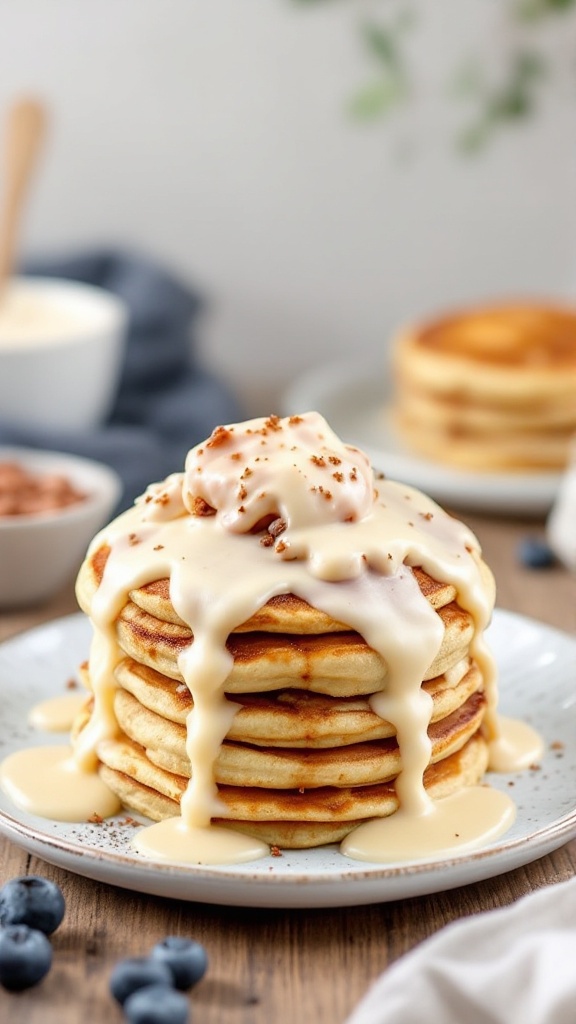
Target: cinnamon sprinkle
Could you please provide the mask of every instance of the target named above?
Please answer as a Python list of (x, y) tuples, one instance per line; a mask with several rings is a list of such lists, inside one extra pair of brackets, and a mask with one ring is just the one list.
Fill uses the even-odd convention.
[(211, 516), (216, 514), (216, 510), (211, 506), (200, 496), (195, 496), (192, 501), (191, 514), (198, 517), (202, 517)]

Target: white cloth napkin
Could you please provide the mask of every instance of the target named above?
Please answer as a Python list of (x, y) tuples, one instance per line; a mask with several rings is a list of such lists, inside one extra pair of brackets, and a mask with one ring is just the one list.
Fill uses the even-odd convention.
[(395, 963), (375, 982), (347, 1020), (345, 1024), (568, 1024), (576, 1019), (576, 878), (529, 894), (508, 907), (479, 914), (448, 925)]
[(550, 546), (559, 560), (569, 569), (576, 571), (576, 436), (571, 444), (570, 458), (568, 466), (561, 480), (557, 494), (547, 520), (547, 538)]

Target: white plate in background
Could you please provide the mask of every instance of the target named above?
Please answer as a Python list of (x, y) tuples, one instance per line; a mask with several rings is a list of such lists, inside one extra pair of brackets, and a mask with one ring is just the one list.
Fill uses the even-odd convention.
[(414, 455), (407, 450), (390, 425), (387, 414), (390, 392), (383, 370), (368, 374), (365, 369), (359, 371), (358, 365), (337, 364), (312, 371), (295, 381), (283, 396), (282, 411), (285, 416), (314, 410), (320, 412), (340, 439), (363, 449), (374, 466), (390, 478), (419, 488), (442, 505), (474, 512), (486, 512), (531, 517), (544, 515), (549, 511), (559, 486), (561, 474), (557, 472), (512, 473), (466, 473)]
[[(136, 828), (126, 813), (101, 824), (68, 824), (40, 818), (15, 808), (7, 796), (0, 792), (0, 832), (31, 853), (51, 863), (86, 877), (139, 892), (191, 901), (245, 907), (334, 907), (383, 902), (441, 891), (490, 878), (538, 859), (576, 837), (576, 639), (538, 622), (497, 609), (488, 635), (500, 669), (500, 707), (503, 714), (522, 718), (536, 725), (545, 739), (545, 755), (540, 769), (509, 775), (490, 775), (490, 782), (512, 795), (517, 805), (517, 820), (506, 834), (475, 852), (445, 860), (379, 865), (347, 860), (334, 845), (307, 851), (290, 851), (249, 864), (225, 867), (156, 864), (137, 855), (129, 845)], [(39, 733), (26, 723), (32, 705), (61, 693), (87, 654), (91, 628), (85, 616), (77, 613), (18, 635), (0, 645), (0, 758), (26, 746), (66, 742), (62, 737)]]

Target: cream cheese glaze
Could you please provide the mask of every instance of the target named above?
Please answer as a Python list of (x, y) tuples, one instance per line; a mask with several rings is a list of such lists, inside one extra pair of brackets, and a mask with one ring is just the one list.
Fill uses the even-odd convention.
[[(504, 742), (497, 713), (496, 668), (483, 636), (494, 606), (493, 578), (484, 570), (478, 541), (469, 529), (416, 489), (375, 476), (365, 454), (339, 440), (317, 412), (283, 419), (273, 417), (217, 428), (208, 440), (190, 451), (184, 471), (148, 488), (135, 505), (96, 535), (87, 557), (105, 545), (110, 550), (101, 582), (88, 608), (94, 632), (89, 661), (94, 707), (88, 723), (78, 736), (72, 757), (80, 784), (97, 769), (99, 744), (119, 731), (113, 710), (115, 666), (123, 655), (117, 644), (114, 624), (132, 589), (168, 577), (173, 608), (192, 631), (194, 641), (179, 655), (179, 669), (194, 699), (187, 723), (187, 748), (192, 777), (181, 801), (181, 816), (142, 829), (133, 840), (142, 854), (158, 859), (210, 863), (241, 861), (267, 855), (267, 845), (211, 824), (211, 818), (227, 816), (214, 779), (214, 764), (237, 707), (224, 696), (233, 660), (225, 645), (229, 634), (277, 594), (292, 593), (360, 633), (384, 661), (382, 689), (371, 698), (373, 710), (395, 724), (403, 768), (395, 783), (401, 808), (393, 816), (363, 825), (345, 840), (341, 850), (348, 856), (379, 861), (467, 848), (509, 827), (515, 812), (510, 798), (486, 786), (466, 790), (453, 801), (432, 803), (421, 780), (430, 759), (429, 723), (432, 703), (420, 684), (440, 646), (444, 626), (420, 590), (410, 567), (420, 567), (435, 580), (455, 585), (458, 603), (474, 618), (474, 636), (469, 654), (481, 668), (488, 703), (484, 729), (493, 749), (507, 752), (506, 770), (539, 757), (540, 739), (526, 727)], [(7, 759), (0, 772), (0, 781), (18, 803), (18, 781)], [(458, 835), (468, 805), (468, 826)], [(386, 838), (401, 826), (396, 840)], [(86, 806), (86, 818), (96, 809)]]
[(0, 304), (0, 349), (14, 346), (52, 344), (55, 339), (72, 339), (91, 325), (90, 321), (76, 309), (67, 308), (53, 296), (40, 293), (35, 289), (34, 279), (27, 281), (11, 280), (3, 291), (2, 300)]
[(29, 715), (29, 723), (38, 729), (50, 732), (69, 732), (85, 701), (85, 694), (80, 691), (60, 695), (41, 702), (33, 707)]

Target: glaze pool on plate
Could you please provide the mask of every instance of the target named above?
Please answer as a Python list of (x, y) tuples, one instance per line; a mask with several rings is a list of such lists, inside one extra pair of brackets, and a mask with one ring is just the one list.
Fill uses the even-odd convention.
[[(15, 808), (4, 794), (0, 793), (0, 831), (26, 850), (55, 865), (93, 879), (140, 892), (198, 902), (251, 907), (319, 907), (356, 905), (393, 900), (436, 892), (492, 877), (537, 859), (576, 837), (576, 672), (576, 639), (530, 619), (497, 609), (488, 635), (500, 669), (501, 713), (527, 720), (542, 732), (547, 750), (540, 769), (511, 776), (491, 776), (491, 783), (511, 792), (518, 808), (517, 822), (505, 836), (476, 852), (448, 860), (386, 866), (347, 861), (334, 846), (306, 851), (291, 851), (250, 864), (231, 867), (160, 865), (139, 858), (129, 846), (135, 828), (131, 815), (123, 814), (100, 825), (59, 823), (35, 817)], [(26, 723), (30, 706), (61, 693), (88, 651), (90, 627), (85, 615), (77, 614), (43, 625), (0, 645), (0, 695), (3, 709), (0, 725), (0, 758), (25, 746), (62, 742), (62, 737), (39, 733)]]

